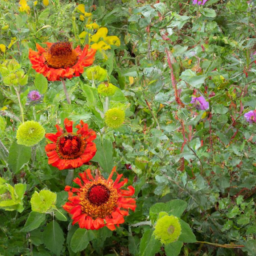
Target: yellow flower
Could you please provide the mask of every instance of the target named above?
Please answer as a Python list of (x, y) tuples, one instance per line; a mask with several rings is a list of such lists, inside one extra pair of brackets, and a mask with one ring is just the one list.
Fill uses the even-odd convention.
[(111, 108), (113, 109), (109, 109), (105, 114), (105, 123), (106, 123), (108, 127), (115, 128), (116, 128), (120, 127), (123, 123), (125, 119), (125, 111), (121, 109), (117, 108)]
[(2, 30), (7, 30), (9, 27), (9, 25), (6, 25), (2, 27)]
[(20, 0), (19, 3), (21, 5), (19, 9), (21, 13), (22, 12), (25, 12), (29, 14), (30, 10), (30, 8), (27, 4), (26, 0)]
[(6, 106), (5, 106), (0, 109), (2, 111), (4, 111), (9, 108)]
[(82, 21), (86, 20), (85, 19), (85, 16), (84, 15), (80, 15), (79, 19)]
[(95, 43), (91, 45), (92, 50), (93, 49), (100, 50), (106, 50), (111, 49), (110, 45), (107, 44), (103, 41), (98, 42), (100, 43)]
[(38, 3), (38, 1), (34, 1), (34, 5), (35, 7)]
[(4, 54), (6, 51), (6, 46), (4, 44), (0, 44), (0, 49)]
[(85, 10), (85, 5), (84, 4), (80, 4), (75, 8), (82, 13), (85, 17), (89, 17), (93, 14), (91, 13), (87, 13)]
[(48, 6), (49, 4), (49, 0), (43, 0), (43, 4), (44, 6)]
[(87, 34), (89, 38), (91, 34), (87, 33), (89, 32), (84, 31), (83, 32), (79, 34), (79, 38), (86, 38)]
[(133, 77), (129, 77), (129, 82), (131, 86), (134, 82), (134, 78)]
[(100, 26), (96, 23), (90, 23), (92, 24), (88, 24), (87, 23), (86, 28), (91, 29), (98, 29), (99, 27)]
[(95, 42), (96, 43), (98, 42), (100, 38), (103, 38), (105, 41), (106, 36), (108, 32), (108, 29), (106, 27), (103, 27), (99, 28), (99, 29), (96, 34), (95, 34), (91, 37), (91, 41)]
[(106, 42), (111, 45), (120, 46), (120, 39), (116, 36), (107, 36), (105, 39)]
[(16, 42), (17, 38), (16, 37), (12, 37), (10, 44), (8, 45), (8, 49), (10, 49), (12, 45)]

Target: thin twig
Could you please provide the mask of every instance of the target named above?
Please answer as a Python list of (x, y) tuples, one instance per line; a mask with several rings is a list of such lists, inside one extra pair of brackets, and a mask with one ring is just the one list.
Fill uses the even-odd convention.
[(244, 245), (228, 244), (221, 244), (213, 243), (202, 241), (198, 241), (195, 243), (206, 244), (218, 247), (225, 248), (243, 248), (244, 246)]

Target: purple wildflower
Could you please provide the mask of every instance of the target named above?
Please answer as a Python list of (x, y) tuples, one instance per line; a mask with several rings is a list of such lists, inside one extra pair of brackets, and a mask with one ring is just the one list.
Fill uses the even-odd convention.
[(193, 4), (196, 5), (194, 4), (203, 5), (207, 2), (207, 0), (203, 0), (201, 1), (197, 0), (193, 0)]
[(244, 114), (244, 116), (247, 121), (247, 122), (251, 123), (255, 123), (256, 121), (256, 110), (252, 111), (250, 111)]
[(30, 91), (28, 95), (28, 99), (31, 101), (35, 101), (33, 102), (38, 101), (42, 98), (42, 96), (38, 91), (34, 90), (32, 91)]
[(196, 109), (201, 110), (207, 110), (209, 107), (209, 103), (205, 100), (206, 99), (202, 96), (198, 97), (192, 97), (191, 103), (193, 103), (195, 105)]

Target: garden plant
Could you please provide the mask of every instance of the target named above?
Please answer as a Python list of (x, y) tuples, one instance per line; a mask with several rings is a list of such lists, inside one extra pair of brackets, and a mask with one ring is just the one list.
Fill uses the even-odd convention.
[(208, 256), (256, 256), (256, 23), (256, 0), (41, 0), (0, 0), (0, 237), (0, 256)]

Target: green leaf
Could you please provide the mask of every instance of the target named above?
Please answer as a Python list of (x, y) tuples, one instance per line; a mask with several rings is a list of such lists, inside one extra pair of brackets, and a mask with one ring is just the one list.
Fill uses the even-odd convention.
[(201, 14), (205, 16), (206, 17), (212, 18), (216, 17), (216, 13), (215, 10), (208, 8), (203, 8), (201, 12)]
[(41, 94), (45, 94), (47, 92), (48, 86), (48, 82), (46, 78), (41, 74), (36, 74), (34, 83), (36, 88)]
[(160, 241), (155, 239), (153, 234), (153, 230), (147, 230), (143, 235), (143, 236), (140, 243), (140, 249), (139, 256), (155, 256), (156, 253), (160, 251), (161, 245)]
[(94, 141), (96, 144), (97, 152), (92, 161), (97, 162), (98, 162), (101, 167), (102, 167), (104, 171), (110, 173), (114, 165), (113, 158), (113, 147), (112, 143), (109, 139), (100, 137), (96, 137), (98, 138)]
[(165, 252), (167, 256), (178, 256), (180, 253), (182, 246), (183, 248), (183, 243), (179, 241), (178, 241), (165, 245)]
[(192, 230), (189, 225), (185, 222), (183, 220), (179, 219), (181, 226), (182, 231), (180, 236), (178, 240), (179, 241), (186, 243), (193, 243), (197, 241), (195, 236)]
[(24, 196), (24, 194), (26, 190), (26, 184), (18, 183), (19, 184), (15, 184), (14, 187), (16, 193), (19, 199), (22, 200)]
[(187, 207), (187, 203), (185, 201), (177, 199), (173, 200), (172, 200), (166, 203), (158, 203), (153, 205), (150, 209), (150, 218), (152, 222), (155, 222), (158, 216), (159, 212), (167, 212), (169, 216), (170, 215), (173, 215), (177, 217), (180, 217)]
[(64, 210), (60, 209), (61, 210), (55, 209), (55, 215), (58, 220), (63, 221), (67, 221), (67, 218), (64, 213)]
[(206, 75), (195, 75), (197, 74), (193, 71), (189, 69), (188, 69), (183, 72), (182, 73), (180, 77), (182, 80), (188, 83), (192, 86), (196, 88), (200, 88), (201, 86), (204, 82), (207, 77)]
[(57, 196), (56, 193), (54, 193), (48, 190), (42, 190), (38, 193), (39, 192), (34, 192), (31, 199), (31, 205), (32, 211), (43, 213), (45, 213), (50, 210), (55, 206)]
[(19, 231), (24, 232), (29, 232), (39, 227), (45, 220), (45, 214), (34, 212), (30, 212), (30, 213), (23, 228)]
[(31, 157), (31, 147), (27, 147), (22, 145), (17, 144), (16, 141), (14, 141), (11, 146), (9, 153), (8, 159), (8, 163), (11, 169), (16, 175), (16, 172), (17, 174), (24, 164), (28, 163)]
[(71, 241), (70, 246), (72, 250), (76, 253), (76, 252), (83, 251), (88, 245), (91, 240), (95, 239), (95, 235), (94, 235), (93, 231), (79, 228), (79, 229), (76, 230), (71, 239)]
[(64, 240), (64, 235), (62, 230), (59, 225), (56, 221), (49, 222), (46, 228), (43, 233), (43, 238), (44, 244), (46, 247), (48, 249), (53, 253), (59, 256), (63, 246)]
[(87, 100), (87, 105), (90, 107), (95, 107), (100, 100), (99, 101), (98, 91), (97, 93), (97, 88), (92, 88), (91, 86), (84, 84), (81, 86), (84, 94)]

